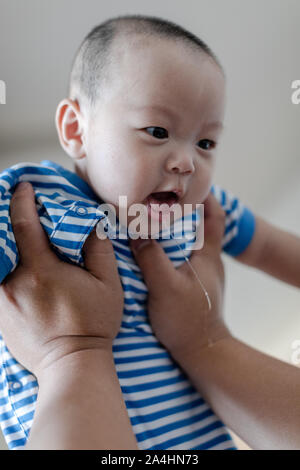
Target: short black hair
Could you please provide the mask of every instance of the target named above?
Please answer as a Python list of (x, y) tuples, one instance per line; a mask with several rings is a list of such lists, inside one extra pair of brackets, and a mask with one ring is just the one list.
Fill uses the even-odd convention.
[(80, 97), (84, 97), (90, 107), (93, 107), (98, 101), (100, 97), (100, 91), (105, 87), (104, 82), (109, 76), (109, 68), (112, 63), (111, 47), (115, 38), (122, 34), (126, 37), (141, 35), (148, 37), (158, 37), (179, 40), (195, 50), (203, 52), (212, 58), (224, 74), (223, 69), (219, 61), (207, 44), (198, 37), (177, 24), (159, 17), (139, 15), (124, 15), (113, 17), (94, 27), (84, 39), (77, 51), (72, 64), (69, 83), (69, 98), (80, 101)]

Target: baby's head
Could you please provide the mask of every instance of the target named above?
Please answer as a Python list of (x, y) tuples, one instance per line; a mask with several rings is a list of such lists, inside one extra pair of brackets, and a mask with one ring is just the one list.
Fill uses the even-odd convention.
[(167, 192), (178, 191), (173, 202), (194, 204), (203, 202), (210, 190), (215, 162), (216, 147), (221, 133), (224, 114), (225, 82), (223, 71), (217, 59), (205, 43), (179, 26), (158, 18), (129, 15), (111, 19), (94, 28), (84, 40), (74, 59), (70, 78), (69, 97), (60, 102), (56, 114), (56, 124), (61, 144), (68, 155), (73, 158), (77, 174), (86, 180), (102, 201), (112, 204), (118, 210), (119, 196), (127, 196), (128, 207), (134, 203), (149, 204), (149, 194), (166, 191), (166, 198), (173, 196)]

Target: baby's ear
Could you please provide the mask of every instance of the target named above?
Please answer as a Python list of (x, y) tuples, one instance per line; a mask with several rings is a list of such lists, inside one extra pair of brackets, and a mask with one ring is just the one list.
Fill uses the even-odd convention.
[(58, 134), (59, 140), (63, 148), (69, 156), (75, 159), (80, 159), (86, 157), (86, 151), (84, 143), (83, 130), (82, 122), (83, 118), (78, 103), (70, 99), (63, 99), (59, 104), (56, 111), (55, 119), (55, 123)]

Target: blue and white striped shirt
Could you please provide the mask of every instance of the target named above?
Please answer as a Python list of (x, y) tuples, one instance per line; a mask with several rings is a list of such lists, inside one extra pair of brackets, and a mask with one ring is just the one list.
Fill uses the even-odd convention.
[[(123, 315), (120, 330), (113, 344), (114, 361), (124, 399), (139, 448), (146, 450), (161, 450), (235, 449), (234, 443), (228, 431), (173, 359), (153, 334), (147, 314), (147, 287), (130, 251), (128, 239), (117, 239), (112, 239), (125, 297)], [(16, 185), (22, 181), (28, 181), (33, 185), (40, 221), (60, 259), (83, 266), (82, 249), (87, 238), (96, 225), (105, 215), (99, 208), (102, 203), (86, 182), (74, 173), (53, 162), (44, 161), (40, 164), (20, 163), (0, 173), (0, 283), (18, 265), (18, 253), (10, 221), (9, 210), (10, 201)], [(22, 449), (26, 443), (33, 420), (38, 388), (36, 378), (13, 358), (0, 335), (0, 420), (3, 433), (10, 449)], [(224, 251), (232, 255), (240, 254), (251, 241), (255, 228), (254, 215), (234, 197), (217, 186), (213, 186), (212, 191), (226, 212), (226, 225), (223, 242)], [(159, 239), (167, 255), (177, 268), (185, 259), (174, 240)]]

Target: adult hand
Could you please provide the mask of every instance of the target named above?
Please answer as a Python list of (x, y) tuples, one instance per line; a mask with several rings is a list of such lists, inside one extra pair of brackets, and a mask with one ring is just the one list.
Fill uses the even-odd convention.
[(114, 253), (110, 240), (99, 240), (94, 231), (85, 244), (84, 251), (85, 269), (60, 261), (50, 247), (47, 237), (40, 224), (35, 205), (33, 187), (29, 184), (20, 184), (16, 190), (11, 200), (11, 221), (20, 257), (20, 264), (13, 273), (8, 276), (0, 287), (0, 330), (10, 351), (19, 362), (38, 377), (40, 372), (50, 364), (71, 353), (92, 348), (112, 349), (112, 342), (119, 330), (123, 308), (123, 294)]
[(148, 306), (148, 312), (153, 331), (162, 344), (168, 349), (176, 360), (180, 359), (192, 349), (206, 346), (229, 334), (222, 317), (223, 309), (224, 272), (221, 256), (221, 244), (224, 231), (225, 216), (224, 212), (213, 195), (210, 193), (205, 203), (205, 217), (204, 230), (205, 240), (203, 249), (193, 251), (190, 262), (207, 291), (211, 302), (211, 310), (208, 309), (208, 302), (199, 282), (187, 263), (176, 269), (165, 253), (161, 245), (154, 240), (132, 240), (131, 245), (137, 262), (140, 267), (149, 291)]
[[(206, 298), (198, 282), (186, 263), (177, 269), (175, 269), (160, 245), (153, 241), (136, 252), (136, 259), (141, 268), (149, 290), (149, 316), (155, 334), (166, 347), (185, 372), (195, 387), (212, 407), (217, 415), (238, 435), (254, 449), (300, 449), (300, 407), (299, 396), (300, 378), (299, 369), (254, 349), (233, 337), (224, 325), (222, 314), (224, 279), (223, 265), (220, 254), (222, 237), (224, 232), (224, 213), (211, 193), (205, 203), (205, 244), (202, 250), (194, 251), (190, 259), (193, 266), (208, 292), (213, 307), (208, 311)], [(140, 241), (132, 243), (138, 245)], [(277, 431), (284, 429), (284, 433)], [(213, 347), (209, 348), (211, 342)]]

